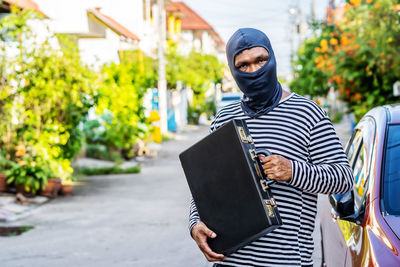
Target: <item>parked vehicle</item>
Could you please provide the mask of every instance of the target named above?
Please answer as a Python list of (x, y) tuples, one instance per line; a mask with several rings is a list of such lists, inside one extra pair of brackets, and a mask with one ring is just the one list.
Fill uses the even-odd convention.
[(328, 267), (349, 266), (400, 266), (400, 133), (400, 104), (374, 108), (366, 114), (356, 127), (351, 138), (346, 147), (346, 152), (354, 174), (354, 185), (353, 190), (345, 194), (332, 195), (322, 199), (322, 205), (321, 224), (323, 265)]
[(241, 93), (237, 93), (231, 92), (229, 93), (223, 93), (222, 96), (221, 100), (217, 103), (217, 109), (216, 107), (217, 112), (223, 107), (234, 102), (239, 101), (242, 97), (243, 94)]

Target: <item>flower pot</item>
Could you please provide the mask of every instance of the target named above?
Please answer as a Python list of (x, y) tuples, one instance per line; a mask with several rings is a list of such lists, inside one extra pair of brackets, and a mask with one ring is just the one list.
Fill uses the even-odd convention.
[(15, 184), (15, 189), (17, 194), (20, 193), (24, 196), (30, 198), (35, 196), (31, 193), (33, 192), (29, 192), (25, 190), (25, 184), (17, 184), (16, 186)]
[(61, 192), (63, 196), (68, 196), (72, 194), (73, 189), (73, 185), (71, 184), (64, 184), (66, 185), (62, 185)]
[(6, 178), (8, 177), (4, 174), (0, 174), (0, 192), (3, 192), (8, 191), (8, 186), (6, 180), (7, 180)]
[(55, 198), (57, 197), (58, 193), (61, 189), (62, 185), (61, 183), (61, 179), (57, 178), (50, 178), (52, 179), (48, 179), (48, 182), (45, 188), (41, 190), (40, 195), (48, 197)]

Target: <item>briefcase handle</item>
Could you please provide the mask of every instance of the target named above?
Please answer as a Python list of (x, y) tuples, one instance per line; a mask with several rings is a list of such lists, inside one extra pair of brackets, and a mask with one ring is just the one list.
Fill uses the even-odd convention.
[[(273, 154), (267, 149), (257, 149), (255, 152), (256, 155), (260, 155), (269, 156)], [(276, 180), (265, 179), (266, 181), (266, 186), (268, 186), (268, 187), (276, 182)], [(267, 176), (263, 173), (262, 171), (263, 175), (263, 176)], [(261, 164), (261, 161), (260, 162)], [(262, 164), (261, 165), (262, 167)]]
[(256, 149), (255, 153), (256, 155), (260, 155), (269, 156), (273, 154), (267, 149)]

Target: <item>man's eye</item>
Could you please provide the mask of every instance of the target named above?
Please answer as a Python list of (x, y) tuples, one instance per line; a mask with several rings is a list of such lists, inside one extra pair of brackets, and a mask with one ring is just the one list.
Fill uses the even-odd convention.
[(247, 68), (247, 64), (243, 64), (239, 66), (239, 69), (243, 69)]
[(258, 63), (265, 63), (267, 60), (267, 58), (262, 58), (258, 60)]

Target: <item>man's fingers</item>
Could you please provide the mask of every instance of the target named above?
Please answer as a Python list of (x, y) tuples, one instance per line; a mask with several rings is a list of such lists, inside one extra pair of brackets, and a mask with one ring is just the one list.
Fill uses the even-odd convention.
[(266, 156), (261, 159), (262, 163), (264, 164), (272, 161), (278, 158), (278, 155), (269, 155), (271, 156)]
[(223, 260), (225, 256), (222, 254), (220, 254), (213, 252), (206, 241), (207, 240), (202, 240), (199, 245), (200, 248), (205, 255), (216, 260)]
[(198, 228), (197, 229), (194, 238), (200, 249), (203, 253), (209, 262), (210, 261), (219, 261), (224, 259), (226, 257), (222, 254), (219, 254), (212, 251), (207, 242), (207, 238), (215, 238), (217, 235), (211, 230), (203, 223), (199, 222), (197, 226), (194, 226)]
[(206, 231), (206, 235), (211, 238), (215, 238), (216, 236), (216, 234), (212, 231), (209, 229)]
[(217, 260), (222, 260), (226, 257), (222, 254), (219, 254), (214, 252), (209, 248), (208, 243), (204, 248), (203, 252), (211, 258), (213, 258)]
[(204, 224), (203, 225), (201, 229), (201, 232), (208, 236), (210, 238), (215, 238), (216, 236), (217, 235)]

